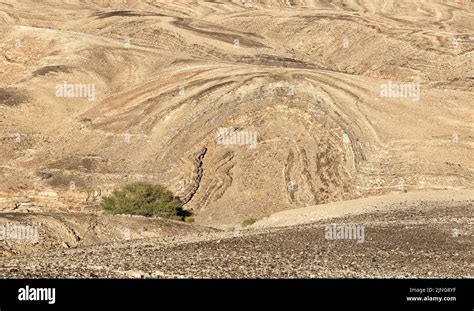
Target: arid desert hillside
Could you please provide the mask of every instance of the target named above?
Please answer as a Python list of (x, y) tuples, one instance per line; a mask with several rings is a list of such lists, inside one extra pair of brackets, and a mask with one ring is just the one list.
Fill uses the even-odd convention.
[[(157, 1), (151, 0), (2, 0), (0, 6), (0, 222), (38, 223), (45, 237), (38, 245), (24, 246), (0, 241), (3, 255), (17, 261), (32, 253), (52, 252), (51, 258), (65, 258), (64, 251), (107, 252), (109, 246), (172, 239), (192, 239), (191, 250), (221, 240), (207, 237), (222, 234), (234, 240), (233, 232), (247, 219), (260, 220), (248, 228), (248, 243), (259, 245), (261, 239), (280, 239), (283, 225), (296, 239), (321, 239), (323, 221), (351, 222), (356, 207), (347, 202), (370, 202), (360, 208), (361, 221), (374, 226), (374, 251), (384, 241), (408, 240), (413, 234), (420, 237), (421, 249), (430, 251), (429, 237), (460, 254), (452, 269), (444, 267), (439, 275), (472, 275), (472, 242), (474, 173), (474, 7), (473, 1), (429, 0), (312, 0)], [(184, 202), (184, 208), (193, 212), (194, 224), (134, 217), (103, 215), (99, 206), (101, 199), (122, 185), (139, 181), (163, 184)], [(399, 232), (411, 216), (402, 212), (399, 224), (388, 216), (395, 212), (381, 206), (408, 205), (423, 218), (423, 231)], [(223, 272), (182, 274), (164, 271), (160, 276), (235, 276)], [(346, 276), (337, 270), (294, 273), (300, 276)], [(461, 245), (452, 245), (451, 230), (459, 228), (465, 235)], [(246, 276), (288, 276), (276, 268), (276, 272), (242, 273)], [(371, 266), (358, 276), (384, 276), (380, 269)], [(397, 270), (389, 276), (423, 275), (429, 271), (416, 270), (412, 274)], [(324, 213), (324, 219), (307, 217), (313, 213)], [(273, 252), (272, 244), (264, 246), (264, 252)], [(101, 276), (121, 276), (101, 271)], [(106, 253), (119, 259), (121, 253)], [(289, 263), (290, 271), (300, 271)]]

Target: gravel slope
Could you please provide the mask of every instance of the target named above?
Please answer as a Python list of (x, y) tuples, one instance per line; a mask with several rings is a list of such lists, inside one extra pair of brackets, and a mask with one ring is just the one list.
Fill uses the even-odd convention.
[[(395, 206), (390, 210), (366, 213), (356, 216), (332, 218), (305, 225), (193, 235), (182, 237), (145, 239), (49, 252), (30, 256), (19, 256), (0, 259), (0, 274), (4, 277), (102, 277), (205, 278), (278, 278), (397, 277), (473, 277), (473, 226), (474, 200), (443, 202), (404, 202), (405, 207), (401, 209)], [(354, 240), (331, 240), (325, 238), (325, 227), (329, 224), (356, 224), (365, 227), (364, 243), (358, 243)]]

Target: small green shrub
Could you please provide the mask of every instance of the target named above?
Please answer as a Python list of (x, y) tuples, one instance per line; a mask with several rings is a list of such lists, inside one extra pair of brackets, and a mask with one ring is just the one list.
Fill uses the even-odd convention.
[(113, 192), (110, 196), (103, 198), (101, 204), (101, 208), (105, 211), (114, 214), (125, 214), (147, 216), (152, 216), (172, 219), (181, 220), (190, 215), (190, 213), (182, 209), (182, 202), (163, 186), (142, 182), (125, 185), (122, 189)]
[(242, 224), (242, 227), (246, 227), (254, 224), (257, 220), (258, 219), (252, 218), (247, 218), (249, 219), (244, 220)]

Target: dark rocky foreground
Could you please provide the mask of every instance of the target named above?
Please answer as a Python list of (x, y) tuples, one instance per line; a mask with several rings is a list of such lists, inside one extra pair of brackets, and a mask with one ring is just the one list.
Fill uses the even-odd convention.
[[(445, 203), (441, 206), (433, 203), (418, 203), (406, 209), (341, 218), (312, 224), (279, 228), (196, 234), (183, 237), (152, 238), (53, 251), (41, 254), (4, 258), (0, 260), (0, 275), (4, 278), (44, 277), (103, 278), (124, 278), (286, 278), (393, 277), (397, 278), (412, 277), (473, 277), (473, 248), (472, 225), (473, 205), (472, 201)], [(329, 240), (325, 238), (325, 224), (357, 224), (365, 227), (365, 238), (363, 243), (358, 243), (354, 240)]]

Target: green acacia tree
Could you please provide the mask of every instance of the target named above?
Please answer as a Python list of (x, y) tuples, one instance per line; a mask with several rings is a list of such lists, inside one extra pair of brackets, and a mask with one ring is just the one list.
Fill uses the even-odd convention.
[(189, 212), (182, 210), (182, 202), (163, 186), (144, 182), (139, 182), (124, 186), (119, 190), (114, 191), (110, 196), (103, 198), (101, 204), (101, 208), (105, 211), (114, 214), (126, 214), (146, 216), (151, 217), (151, 216), (183, 220), (185, 216), (188, 216)]

